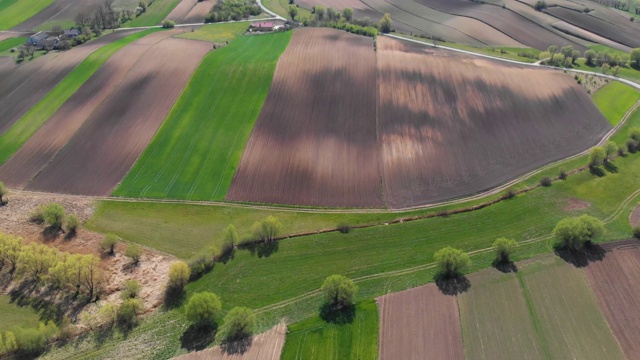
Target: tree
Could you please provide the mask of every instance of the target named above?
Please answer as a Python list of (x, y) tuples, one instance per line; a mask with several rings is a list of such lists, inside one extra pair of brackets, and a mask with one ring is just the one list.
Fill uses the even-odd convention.
[(601, 70), (603, 74), (607, 74), (607, 73), (610, 69), (610, 65), (606, 63), (601, 66)]
[(353, 16), (353, 10), (350, 8), (344, 8), (342, 12), (342, 16), (348, 21), (351, 21)]
[(575, 62), (579, 57), (580, 59), (580, 51), (578, 50), (573, 50), (571, 54), (572, 63), (576, 63)]
[(120, 240), (120, 238), (114, 234), (110, 233), (109, 233), (101, 240), (99, 244), (100, 248), (104, 251), (108, 251), (109, 255), (114, 255), (115, 247)]
[(78, 226), (79, 228), (80, 222), (77, 216), (73, 214), (71, 214), (66, 217), (65, 222), (65, 229), (68, 233), (72, 234), (76, 233)]
[(517, 243), (515, 240), (504, 238), (499, 238), (494, 241), (493, 246), (496, 252), (496, 261), (499, 263), (507, 263), (511, 262), (510, 257), (513, 253), (517, 247)]
[(169, 274), (168, 287), (177, 290), (182, 290), (187, 284), (191, 275), (191, 271), (187, 263), (183, 261), (179, 261), (171, 263), (169, 270)]
[(558, 52), (558, 46), (554, 45), (552, 45), (548, 47), (547, 52), (549, 52), (552, 56)]
[(316, 20), (321, 21), (323, 21), (325, 13), (325, 10), (323, 6), (319, 6), (319, 5), (315, 7), (315, 11), (314, 11), (316, 19)]
[(43, 218), (46, 224), (53, 229), (57, 229), (60, 230), (66, 215), (64, 209), (61, 204), (55, 203), (50, 203), (45, 206), (43, 213)]
[(81, 255), (77, 264), (77, 269), (81, 286), (85, 289), (87, 295), (90, 301), (97, 299), (104, 281), (104, 275), (100, 267), (100, 259), (94, 255)]
[(133, 299), (138, 298), (141, 290), (141, 286), (139, 282), (137, 280), (133, 279), (128, 279), (130, 280), (125, 281), (123, 289), (121, 293), (121, 296), (122, 300)]
[(594, 59), (596, 58), (597, 54), (594, 50), (588, 50), (584, 52), (584, 57), (586, 60), (586, 64), (589, 65), (594, 65)]
[(208, 327), (213, 325), (220, 314), (222, 307), (221, 301), (216, 294), (209, 292), (201, 292), (193, 295), (189, 300), (186, 306), (186, 315), (188, 320), (198, 327)]
[(175, 26), (175, 22), (171, 20), (166, 19), (162, 21), (162, 27), (165, 28), (174, 28)]
[(230, 224), (225, 229), (223, 232), (223, 245), (222, 250), (223, 254), (227, 254), (233, 251), (235, 245), (238, 241), (238, 234), (234, 225)]
[(628, 132), (628, 136), (632, 139), (638, 142), (640, 142), (640, 127), (631, 127)]
[(556, 247), (559, 248), (575, 251), (579, 250), (605, 232), (604, 223), (598, 219), (585, 214), (579, 217), (574, 217), (562, 219), (556, 226), (553, 232), (556, 239)]
[(29, 278), (37, 280), (42, 280), (47, 275), (50, 268), (54, 267), (58, 259), (56, 250), (48, 246), (35, 243), (32, 243), (23, 247), (17, 262), (17, 273)]
[(5, 203), (4, 198), (8, 193), (8, 189), (3, 182), (0, 181), (0, 205), (6, 204)]
[(630, 60), (633, 65), (634, 63), (636, 67), (640, 67), (640, 48), (636, 48), (632, 50), (630, 54)]
[(138, 315), (142, 312), (143, 308), (142, 300), (136, 299), (131, 298), (123, 301), (117, 311), (117, 318), (119, 323), (124, 326), (130, 327), (136, 325)]
[(263, 241), (268, 243), (274, 241), (277, 237), (283, 225), (274, 216), (270, 216), (262, 220), (253, 224), (252, 229), (255, 236), (259, 239)]
[(292, 20), (295, 20), (295, 18), (298, 14), (298, 10), (297, 6), (291, 5), (290, 4), (288, 11), (289, 14)]
[(615, 154), (617, 153), (619, 148), (616, 142), (612, 141), (609, 141), (605, 146), (605, 161), (610, 161)]
[(335, 10), (332, 7), (328, 7), (326, 10), (326, 15), (328, 19), (328, 20), (332, 21), (336, 19), (337, 18), (337, 14)]
[(118, 309), (116, 305), (112, 303), (105, 304), (99, 309), (98, 314), (100, 321), (110, 327), (114, 325), (118, 319)]
[(255, 315), (251, 309), (244, 307), (234, 307), (225, 317), (223, 323), (217, 336), (219, 342), (226, 342), (249, 337), (254, 333), (257, 321)]
[(380, 21), (379, 26), (380, 31), (383, 33), (387, 33), (391, 32), (392, 21), (391, 16), (389, 13), (385, 13)]
[(134, 264), (138, 264), (142, 255), (143, 251), (138, 245), (134, 244), (130, 244), (125, 251), (125, 256), (130, 257), (132, 260)]
[(440, 270), (440, 274), (445, 277), (455, 277), (461, 275), (464, 270), (471, 264), (471, 260), (467, 254), (461, 250), (450, 247), (445, 247), (435, 253), (434, 260), (437, 264)]
[(605, 149), (601, 147), (595, 147), (593, 148), (592, 148), (589, 154), (589, 166), (592, 167), (596, 167), (602, 165), (604, 160), (606, 156)]
[(325, 279), (321, 289), (325, 296), (326, 301), (333, 309), (340, 309), (354, 305), (353, 304), (353, 300), (358, 291), (358, 286), (350, 279), (342, 275), (331, 275)]
[(547, 6), (545, 2), (546, 1), (539, 0), (535, 3), (534, 8), (535, 10), (540, 11), (543, 9), (545, 9)]

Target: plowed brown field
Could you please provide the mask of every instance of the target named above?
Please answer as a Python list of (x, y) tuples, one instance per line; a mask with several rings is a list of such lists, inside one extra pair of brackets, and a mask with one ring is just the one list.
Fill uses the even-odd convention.
[(381, 37), (378, 40), (378, 120), (385, 201), (389, 207), (396, 208), (436, 202), (476, 193), (496, 186), (545, 164), (579, 152), (597, 143), (610, 127), (588, 96), (571, 77), (559, 72), (526, 68), (427, 48)]
[(0, 168), (1, 178), (7, 185), (18, 188), (24, 188), (30, 180), (37, 175), (70, 140), (78, 130), (104, 101), (108, 97), (120, 86), (136, 63), (142, 58), (144, 54), (159, 42), (173, 34), (169, 32), (157, 32), (149, 35), (125, 47), (110, 57), (105, 64), (62, 105), (50, 119), (6, 162)]
[(55, 21), (75, 21), (77, 14), (82, 13), (90, 14), (94, 12), (104, 0), (57, 0), (40, 12), (22, 23), (15, 27), (14, 30), (27, 31), (34, 30), (39, 26), (48, 22)]
[(445, 359), (450, 360), (465, 359), (456, 297), (443, 295), (434, 283), (417, 288), (383, 296), (377, 299), (380, 317), (379, 343), (381, 360), (402, 359)]
[(0, 74), (2, 74), (2, 81), (0, 81), (0, 134), (2, 134), (50, 91), (75, 67), (87, 57), (90, 53), (111, 42), (131, 34), (131, 31), (119, 31), (105, 36), (65, 52), (53, 52), (29, 62), (18, 64), (4, 62), (0, 64)]
[(204, 22), (205, 17), (214, 5), (214, 2), (207, 0), (202, 1), (194, 0), (182, 0), (171, 12), (166, 18), (181, 24), (185, 24), (200, 23)]
[[(102, 94), (103, 101), (91, 111), (91, 103), (84, 113), (76, 115), (87, 119), (69, 141), (55, 156), (31, 181), (26, 187), (27, 189), (88, 195), (108, 195), (126, 173), (153, 136), (184, 87), (201, 59), (210, 49), (210, 44), (196, 41), (168, 38), (158, 42), (156, 38), (148, 36), (127, 47), (143, 46), (148, 48), (133, 66), (127, 59), (120, 59), (130, 68), (120, 83), (115, 86), (109, 85), (112, 89), (108, 95)], [(97, 88), (93, 82), (104, 80), (105, 74), (100, 77), (93, 76), (85, 87), (90, 91)], [(118, 73), (116, 63), (108, 68), (122, 78), (122, 73)], [(65, 138), (69, 136), (62, 128), (58, 136)], [(47, 147), (59, 147), (60, 143), (48, 143)], [(38, 146), (33, 146), (30, 151), (39, 151)], [(163, 37), (170, 32), (163, 32)], [(76, 125), (83, 120), (77, 120)], [(41, 158), (34, 161), (41, 162)]]
[(587, 278), (595, 294), (607, 321), (625, 354), (630, 359), (640, 359), (640, 344), (637, 339), (640, 332), (640, 281), (640, 249), (636, 246), (620, 249), (607, 252), (603, 261), (594, 262), (584, 269)]
[(228, 200), (324, 206), (381, 207), (382, 203), (376, 134), (376, 60), (371, 39), (330, 29), (302, 29), (295, 32), (287, 49), (278, 62), (274, 79), (227, 196)]

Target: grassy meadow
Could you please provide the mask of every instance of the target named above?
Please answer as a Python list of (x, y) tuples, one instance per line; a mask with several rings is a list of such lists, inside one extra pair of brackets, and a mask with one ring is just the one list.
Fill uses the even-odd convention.
[(113, 194), (119, 196), (146, 198), (163, 198), (197, 200), (223, 200), (270, 87), (277, 61), (286, 48), (291, 37), (291, 31), (265, 35), (239, 37), (227, 46), (209, 53), (194, 73), (190, 82), (170, 112), (151, 143)]
[(595, 92), (593, 96), (593, 100), (597, 106), (614, 127), (615, 127), (628, 110), (627, 104), (633, 104), (640, 100), (640, 92), (622, 83), (613, 80)]
[(172, 10), (176, 7), (180, 0), (155, 0), (151, 6), (148, 6), (146, 12), (137, 17), (121, 26), (125, 27), (135, 27), (152, 26), (160, 24)]
[(194, 31), (186, 32), (175, 36), (181, 38), (205, 41), (216, 43), (222, 43), (230, 41), (243, 34), (247, 29), (250, 23), (248, 22), (232, 22), (234, 23), (211, 24), (202, 26)]
[(8, 30), (20, 24), (38, 13), (54, 2), (54, 0), (22, 0), (18, 1), (14, 0), (0, 0), (0, 30)]
[(15, 38), (10, 38), (0, 41), (0, 53), (7, 52), (7, 55), (14, 55), (12, 54), (7, 51), (18, 46), (25, 43), (27, 39), (26, 37), (13, 37)]
[(11, 297), (7, 295), (0, 295), (0, 333), (6, 331), (10, 331), (13, 327), (18, 326), (25, 328), (38, 327), (40, 317), (36, 311), (29, 306), (20, 307), (11, 302)]
[(136, 33), (115, 41), (97, 50), (90, 55), (67, 75), (64, 79), (39, 102), (26, 113), (4, 134), (0, 138), (0, 165), (8, 159), (58, 110), (60, 106), (80, 88), (113, 54), (123, 47), (147, 35), (161, 29), (150, 29)]

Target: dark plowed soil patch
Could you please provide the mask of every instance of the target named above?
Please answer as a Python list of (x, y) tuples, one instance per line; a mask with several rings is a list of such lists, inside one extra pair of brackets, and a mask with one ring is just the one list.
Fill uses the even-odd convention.
[(465, 359), (456, 297), (443, 295), (434, 283), (417, 288), (383, 296), (377, 299), (380, 316), (379, 342), (381, 360), (402, 359), (445, 359), (452, 360)]
[(17, 26), (13, 28), (13, 30), (26, 31), (35, 30), (38, 26), (51, 21), (75, 21), (76, 16), (80, 13), (91, 14), (105, 1), (103, 0), (57, 0), (37, 14)]
[(103, 101), (109, 97), (124, 81), (133, 67), (148, 50), (167, 37), (171, 36), (171, 32), (161, 32), (148, 35), (115, 53), (88, 81), (80, 87), (36, 133), (6, 162), (0, 168), (0, 178), (9, 186), (19, 188), (25, 187), (31, 179), (39, 173), (67, 143)]
[(479, 20), (508, 35), (524, 45), (539, 49), (545, 49), (550, 45), (556, 45), (561, 46), (572, 45), (581, 51), (586, 49), (581, 45), (573, 42), (563, 37), (517, 13), (506, 8), (465, 0), (415, 0), (419, 3), (425, 6), (450, 14), (468, 17)]
[(640, 224), (640, 205), (638, 205), (632, 212), (630, 216), (630, 225), (633, 227), (638, 227)]
[(569, 212), (574, 211), (578, 211), (587, 209), (591, 207), (591, 203), (586, 201), (574, 198), (572, 198), (568, 200), (566, 206), (562, 209), (565, 211)]
[(640, 359), (640, 344), (637, 340), (640, 333), (640, 280), (640, 248), (630, 246), (624, 249), (615, 250), (607, 253), (604, 260), (592, 263), (584, 269), (587, 278), (593, 289), (599, 304), (613, 332), (627, 357), (631, 359)]
[(272, 85), (227, 196), (227, 200), (323, 206), (382, 207), (376, 135), (376, 97), (375, 56), (372, 39), (330, 29), (302, 29), (295, 32), (287, 49), (278, 63)]
[(131, 31), (119, 31), (64, 52), (54, 52), (32, 61), (20, 64), (0, 64), (0, 72), (3, 76), (0, 82), (0, 134), (4, 133), (33, 106), (37, 103), (63, 79), (68, 73), (87, 57), (90, 53), (111, 42), (131, 34)]
[(86, 195), (108, 195), (127, 172), (155, 133), (184, 87), (204, 54), (210, 50), (210, 43), (168, 38), (149, 49), (129, 72), (126, 77), (94, 111), (66, 145), (40, 173), (28, 184), (27, 189)]
[(569, 76), (559, 72), (521, 67), (412, 45), (408, 47), (398, 41), (382, 37), (378, 41), (379, 134), (385, 199), (388, 206), (398, 208), (442, 201), (482, 192), (548, 163), (567, 157), (595, 145), (611, 127), (600, 113), (584, 90)]
[(586, 13), (572, 10), (560, 7), (552, 7), (544, 10), (545, 12), (576, 26), (584, 29), (603, 37), (633, 48), (640, 47), (640, 41), (639, 30), (632, 25), (628, 25), (630, 21), (614, 23), (609, 22)]
[(205, 17), (211, 10), (214, 5), (213, 0), (210, 1), (208, 0), (197, 2), (197, 3), (189, 12), (184, 18), (181, 23), (187, 24), (200, 23), (204, 22)]

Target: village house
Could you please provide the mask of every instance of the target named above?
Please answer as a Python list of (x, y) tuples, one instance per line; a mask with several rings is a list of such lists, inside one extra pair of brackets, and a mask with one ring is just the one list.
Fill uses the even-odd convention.
[(37, 49), (39, 50), (44, 48), (45, 43), (47, 43), (47, 40), (50, 36), (50, 34), (46, 32), (42, 31), (39, 32), (29, 37), (27, 41), (27, 43), (32, 45)]
[(252, 32), (264, 32), (273, 31), (274, 29), (274, 23), (272, 22), (256, 22), (251, 24), (249, 30)]

